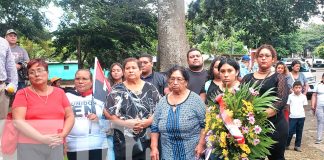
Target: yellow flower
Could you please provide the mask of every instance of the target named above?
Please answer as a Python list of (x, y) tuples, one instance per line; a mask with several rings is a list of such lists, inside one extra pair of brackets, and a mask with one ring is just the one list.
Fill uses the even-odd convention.
[(251, 152), (251, 151), (247, 144), (239, 144), (240, 148), (247, 154), (250, 154)]
[(247, 154), (246, 153), (242, 153), (241, 156), (241, 158), (246, 158), (247, 156)]
[(222, 142), (219, 143), (219, 144), (221, 148), (226, 148), (226, 143)]
[(226, 142), (226, 138), (227, 134), (226, 132), (221, 132), (220, 139), (221, 142)]
[(250, 132), (249, 135), (251, 138), (254, 138), (254, 133), (252, 132)]
[(224, 156), (225, 157), (227, 157), (228, 153), (228, 152), (225, 148), (224, 150), (223, 148), (222, 153)]
[(247, 112), (253, 112), (253, 108), (254, 108), (251, 102), (243, 100), (242, 101), (244, 105), (245, 107), (246, 105), (246, 109), (244, 109), (246, 113)]
[(210, 142), (215, 142), (216, 138), (215, 140), (215, 136), (209, 136), (209, 138), (208, 138)]
[(233, 117), (233, 111), (232, 111), (228, 109), (226, 109), (225, 112), (229, 117)]

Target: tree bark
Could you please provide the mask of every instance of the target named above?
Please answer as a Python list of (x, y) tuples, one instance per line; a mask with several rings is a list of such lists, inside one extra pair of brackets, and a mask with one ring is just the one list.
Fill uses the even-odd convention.
[(185, 10), (184, 6), (185, 6), (184, 0), (158, 0), (158, 56), (158, 60), (157, 60), (160, 71), (167, 71), (171, 66), (176, 65), (187, 66), (186, 59), (186, 53), (189, 49), (188, 40), (186, 35), (185, 18)]

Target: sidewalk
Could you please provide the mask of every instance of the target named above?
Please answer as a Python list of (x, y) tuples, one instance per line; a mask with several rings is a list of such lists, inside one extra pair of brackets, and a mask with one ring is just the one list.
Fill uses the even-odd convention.
[[(316, 138), (316, 129), (317, 121), (315, 116), (313, 115), (309, 104), (306, 108), (306, 119), (305, 121), (301, 147), (302, 151), (303, 152), (297, 152), (292, 149), (288, 150), (286, 150), (286, 155), (285, 153), (286, 160), (323, 160), (324, 158), (324, 142), (321, 143), (323, 144), (316, 144), (314, 143)], [(294, 146), (294, 141), (295, 143), (294, 137), (291, 142), (290, 146)], [(308, 101), (310, 105), (310, 103), (312, 102)]]

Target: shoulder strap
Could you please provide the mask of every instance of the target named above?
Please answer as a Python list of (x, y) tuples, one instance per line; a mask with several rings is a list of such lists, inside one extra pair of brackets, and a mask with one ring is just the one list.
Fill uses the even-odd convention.
[(28, 100), (27, 95), (27, 93), (24, 87), (23, 90), (25, 94), (26, 102)]
[(289, 72), (292, 80), (294, 84), (295, 80), (291, 72)]
[(210, 86), (212, 80), (209, 80), (205, 82), (205, 89), (204, 87), (206, 94)]

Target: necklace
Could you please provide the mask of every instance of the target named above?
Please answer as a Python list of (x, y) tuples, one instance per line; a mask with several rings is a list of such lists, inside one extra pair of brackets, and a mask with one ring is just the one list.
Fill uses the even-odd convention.
[(39, 100), (40, 98), (42, 102), (43, 100), (44, 104), (47, 104), (48, 98), (48, 86), (46, 86), (46, 98), (45, 102), (44, 99), (40, 97), (40, 96), (36, 91), (32, 85), (31, 87), (36, 94), (39, 98)]

